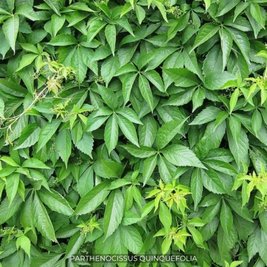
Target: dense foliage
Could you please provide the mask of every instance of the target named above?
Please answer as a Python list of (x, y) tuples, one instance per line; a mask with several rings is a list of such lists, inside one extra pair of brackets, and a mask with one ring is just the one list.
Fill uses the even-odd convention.
[[(73, 255), (84, 253), (95, 254), (156, 254), (179, 253), (197, 256), (197, 262), (179, 263), (178, 266), (267, 266), (267, 90), (266, 9), (267, 0), (198, 0), (194, 1), (176, 0), (128, 0), (124, 1), (56, 0), (0, 0), (0, 52), (2, 59), (0, 66), (0, 200), (0, 243), (0, 266), (66, 266), (78, 266), (82, 264), (68, 259)], [(128, 266), (125, 262), (118, 266)]]

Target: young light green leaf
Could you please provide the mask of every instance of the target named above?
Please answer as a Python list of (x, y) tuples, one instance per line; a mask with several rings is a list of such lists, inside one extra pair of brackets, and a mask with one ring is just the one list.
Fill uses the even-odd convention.
[(16, 241), (16, 246), (18, 250), (19, 248), (23, 249), (28, 256), (29, 258), (30, 256), (31, 246), (31, 242), (29, 238), (27, 236), (23, 235), (22, 235), (18, 237)]
[(162, 202), (160, 203), (159, 212), (159, 218), (161, 222), (166, 230), (167, 231), (169, 230), (172, 224), (172, 216), (169, 208)]

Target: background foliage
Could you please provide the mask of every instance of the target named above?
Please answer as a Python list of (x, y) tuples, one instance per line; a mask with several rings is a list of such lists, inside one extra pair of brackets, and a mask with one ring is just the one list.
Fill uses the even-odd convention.
[[(0, 167), (0, 221), (1, 227), (0, 266), (64, 266), (70, 256), (81, 252), (112, 254), (138, 253), (145, 254), (175, 253), (180, 252), (197, 256), (198, 263), (180, 263), (179, 266), (267, 266), (267, 106), (266, 59), (266, 0), (221, 0), (188, 1), (180, 0), (77, 1), (51, 0), (38, 1), (28, 0), (1, 0), (0, 5), (0, 53), (2, 57), (0, 68), (0, 144), (1, 148)], [(69, 266), (80, 265), (69, 261)]]

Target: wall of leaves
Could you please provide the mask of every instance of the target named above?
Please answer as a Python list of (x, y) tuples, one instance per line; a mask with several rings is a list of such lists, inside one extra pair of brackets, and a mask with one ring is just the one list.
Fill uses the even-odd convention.
[[(266, 0), (203, 0), (188, 1), (182, 0), (99, 0), (0, 0), (0, 149), (0, 226), (0, 266), (79, 266), (83, 264), (69, 259), (72, 255), (85, 253), (94, 254), (157, 254), (180, 253), (197, 256), (197, 262), (180, 262), (176, 266), (247, 266), (263, 267), (267, 265), (267, 100)], [(125, 261), (118, 266), (131, 266)], [(138, 266), (153, 266), (148, 263), (142, 263)], [(108, 263), (103, 266), (116, 266)], [(169, 262), (166, 266), (176, 265)]]

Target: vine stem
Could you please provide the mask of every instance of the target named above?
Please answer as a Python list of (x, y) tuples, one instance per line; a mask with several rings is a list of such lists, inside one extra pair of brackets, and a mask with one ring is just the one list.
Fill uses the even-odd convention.
[(48, 91), (48, 87), (46, 85), (36, 96), (29, 106), (21, 113), (19, 115), (11, 117), (12, 118), (7, 118), (6, 121), (12, 121), (8, 125), (4, 127), (0, 127), (0, 130), (5, 129), (9, 129), (11, 132), (12, 130), (11, 128), (14, 123), (15, 123), (23, 116), (29, 111), (30, 111), (33, 106), (42, 98), (47, 95)]

